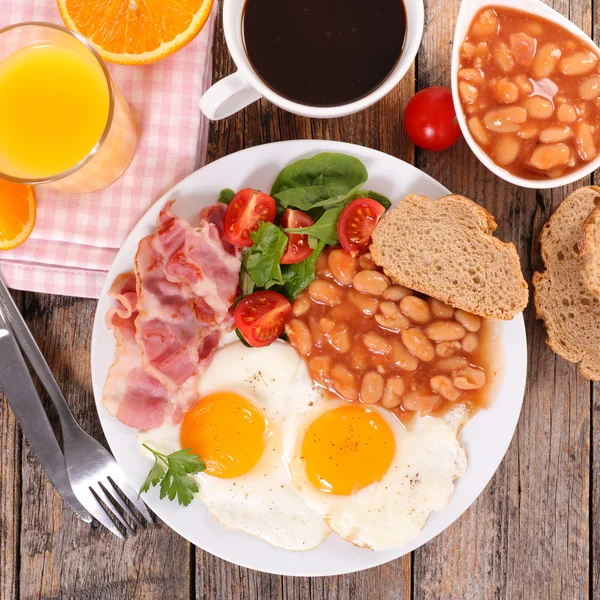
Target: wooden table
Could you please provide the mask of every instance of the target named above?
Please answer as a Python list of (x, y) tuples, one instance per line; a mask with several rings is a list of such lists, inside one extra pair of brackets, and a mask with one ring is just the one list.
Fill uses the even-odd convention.
[[(389, 564), (360, 573), (330, 578), (291, 578), (266, 575), (232, 565), (198, 549), (162, 524), (122, 543), (105, 529), (81, 523), (61, 502), (23, 439), (4, 400), (0, 407), (0, 600), (49, 598), (82, 600), (163, 599), (352, 599), (569, 600), (600, 597), (600, 387), (582, 378), (575, 367), (553, 354), (546, 345), (544, 329), (529, 306), (525, 313), (529, 352), (528, 383), (519, 426), (504, 461), (482, 495), (456, 523), (424, 547)], [(462, 140), (443, 154), (416, 151), (403, 132), (402, 113), (416, 86), (449, 85), (450, 50), (459, 0), (425, 0), (425, 36), (414, 68), (386, 99), (360, 114), (325, 122), (292, 116), (262, 101), (229, 119), (211, 125), (208, 155), (209, 162), (245, 147), (281, 140), (301, 138), (342, 140), (375, 148), (415, 164), (452, 190), (475, 199), (496, 216), (499, 238), (516, 243), (527, 280), (541, 266), (537, 241), (541, 227), (570, 189), (534, 192), (508, 185), (491, 174), (476, 159)], [(17, 292), (18, 302), (78, 419), (89, 432), (103, 440), (92, 394), (89, 355), (95, 301)], [(596, 0), (555, 0), (552, 5), (597, 40), (600, 36), (600, 3)], [(214, 45), (214, 80), (218, 80), (235, 69), (219, 32)], [(572, 188), (592, 182), (589, 176)]]

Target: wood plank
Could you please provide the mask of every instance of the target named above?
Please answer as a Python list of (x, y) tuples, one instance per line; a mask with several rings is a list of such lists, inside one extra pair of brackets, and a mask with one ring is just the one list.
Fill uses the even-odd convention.
[[(595, 600), (600, 600), (600, 382), (591, 385), (592, 400), (591, 405), (591, 427), (592, 431), (590, 477), (591, 481), (590, 500), (590, 536), (591, 540), (590, 555), (590, 599)], [(600, 44), (600, 0), (592, 0), (592, 37), (596, 43)], [(596, 172), (593, 179), (596, 185), (600, 185), (600, 178)]]
[(600, 496), (600, 383), (594, 383), (592, 390), (593, 397), (592, 410), (592, 453), (591, 476), (592, 486), (590, 500), (591, 517), (590, 524), (590, 534), (592, 541), (591, 553), (590, 557), (591, 565), (591, 596), (592, 600), (600, 600), (600, 508), (599, 504)]
[(21, 516), (21, 437), (18, 427), (4, 396), (0, 393), (0, 510), (0, 573), (0, 600), (12, 600), (17, 598), (19, 563), (20, 526)]
[(380, 566), (356, 573), (333, 577), (312, 578), (310, 582), (311, 593), (310, 598), (316, 600), (352, 600), (359, 599), (382, 600), (404, 600), (410, 598), (410, 589), (411, 567), (410, 560), (404, 559), (399, 559)]
[[(271, 142), (290, 139), (337, 139), (378, 149), (413, 162), (413, 147), (404, 134), (402, 124), (402, 108), (414, 91), (414, 72), (412, 68), (401, 84), (390, 94), (376, 105), (361, 113), (340, 119), (312, 120), (296, 116), (281, 110), (264, 100), (257, 102), (229, 118), (210, 124), (207, 163), (240, 149)], [(405, 557), (386, 566), (356, 574), (329, 579), (281, 578), (243, 569), (214, 557), (198, 548), (196, 566), (196, 597), (200, 599), (274, 598), (321, 599), (353, 597), (392, 598), (405, 598), (410, 596), (410, 556)], [(227, 50), (222, 31), (218, 28), (215, 36), (213, 74), (213, 82), (236, 70)], [(218, 24), (222, 20), (218, 14)]]
[[(20, 600), (51, 598), (82, 600), (117, 600), (139, 598), (162, 600), (167, 589), (173, 598), (187, 598), (189, 594), (189, 544), (169, 529), (159, 525), (123, 542), (102, 527), (93, 527), (78, 520), (62, 502), (25, 443), (23, 451), (23, 480), (20, 573)], [(89, 351), (95, 301), (25, 293), (21, 297), (25, 316), (76, 417), (85, 429), (104, 442), (92, 394), (89, 358)], [(49, 410), (52, 422), (56, 423), (53, 412)]]
[[(528, 382), (522, 414), (516, 435), (503, 462), (488, 487), (467, 513), (443, 534), (415, 553), (414, 564), (415, 598), (537, 598), (585, 598), (589, 592), (589, 530), (588, 525), (590, 425), (589, 384), (579, 376), (575, 367), (555, 356), (545, 344), (545, 335), (541, 323), (535, 320), (530, 305), (525, 314), (529, 348)], [(540, 267), (537, 239), (541, 227), (564, 197), (565, 191), (535, 193), (506, 184), (488, 172), (462, 142), (443, 154), (419, 153), (416, 163), (454, 191), (471, 197), (491, 211), (499, 222), (498, 237), (515, 242), (528, 281), (533, 270)], [(450, 7), (447, 11), (435, 10), (436, 2), (428, 0), (425, 8), (429, 17), (418, 67), (420, 88), (430, 85), (449, 85), (450, 52), (439, 53), (439, 48), (450, 48), (456, 14)], [(555, 3), (556, 7), (588, 31), (591, 22), (589, 2)]]

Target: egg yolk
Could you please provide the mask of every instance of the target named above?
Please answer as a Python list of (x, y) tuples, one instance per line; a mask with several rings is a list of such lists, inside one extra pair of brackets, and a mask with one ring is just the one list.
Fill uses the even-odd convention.
[(182, 448), (189, 448), (194, 453), (200, 455), (206, 466), (206, 473), (215, 477), (226, 478), (238, 477), (250, 471), (259, 461), (263, 452), (266, 423), (264, 416), (258, 408), (244, 396), (230, 392), (220, 392), (203, 397), (194, 408), (185, 415), (182, 425), (180, 440)]
[(350, 405), (333, 409), (321, 415), (309, 425), (303, 439), (302, 448), (302, 457), (305, 462), (306, 473), (310, 482), (321, 491), (342, 495), (348, 495), (381, 479), (389, 468), (395, 451), (395, 441), (391, 428), (381, 416), (372, 410), (360, 405)]

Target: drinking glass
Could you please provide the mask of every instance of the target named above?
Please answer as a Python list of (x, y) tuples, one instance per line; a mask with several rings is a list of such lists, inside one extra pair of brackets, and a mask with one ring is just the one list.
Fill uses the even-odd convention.
[[(0, 30), (0, 99), (10, 97), (10, 90), (2, 90), (2, 67), (10, 65), (12, 80), (27, 86), (27, 78), (49, 74), (51, 85), (32, 103), (28, 97), (22, 98), (24, 110), (30, 111), (27, 115), (28, 125), (44, 123), (44, 136), (35, 137), (35, 127), (28, 127), (30, 135), (20, 147), (19, 163), (7, 158), (20, 140), (18, 129), (12, 129), (10, 117), (0, 121), (0, 178), (29, 185), (38, 185), (65, 192), (85, 193), (98, 190), (114, 182), (130, 164), (137, 145), (137, 127), (131, 110), (110, 75), (100, 55), (83, 37), (63, 27), (46, 23), (30, 22), (10, 26)], [(104, 123), (106, 111), (93, 114), (90, 107), (99, 99), (77, 79), (84, 73), (86, 82), (93, 81), (101, 90), (105, 84), (108, 100), (108, 112)], [(69, 97), (75, 103), (84, 125), (76, 130), (69, 130), (69, 114), (63, 103), (61, 114), (61, 100)], [(90, 138), (92, 147), (72, 164), (66, 163), (74, 153), (73, 147), (87, 149)], [(89, 107), (90, 123), (97, 117), (94, 127), (84, 140), (82, 131), (87, 128), (86, 111)], [(32, 55), (28, 50), (35, 50), (35, 69), (28, 63), (18, 64), (22, 57)], [(65, 163), (59, 172), (48, 172), (58, 159)], [(11, 97), (12, 107), (18, 107), (21, 101), (19, 97)], [(52, 122), (52, 128), (46, 127), (48, 119)], [(12, 89), (26, 89), (20, 85)], [(2, 148), (2, 137), (7, 147)], [(39, 110), (41, 101), (45, 110)], [(66, 127), (61, 129), (61, 119)], [(44, 168), (39, 167), (48, 159)], [(13, 141), (9, 143), (9, 131)], [(56, 133), (48, 137), (48, 131)]]

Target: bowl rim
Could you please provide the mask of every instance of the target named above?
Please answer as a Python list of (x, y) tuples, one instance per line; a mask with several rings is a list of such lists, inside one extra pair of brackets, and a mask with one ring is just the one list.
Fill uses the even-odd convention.
[(459, 49), (462, 44), (468, 28), (477, 12), (486, 7), (505, 7), (514, 9), (553, 21), (576, 35), (595, 50), (596, 54), (600, 57), (600, 47), (581, 29), (557, 11), (538, 0), (534, 0), (524, 3), (520, 0), (463, 0), (459, 12), (455, 28), (452, 51), (451, 74), (451, 88), (455, 111), (458, 123), (464, 138), (471, 150), (483, 165), (500, 178), (510, 183), (529, 189), (551, 189), (561, 187), (572, 183), (588, 175), (600, 167), (600, 154), (593, 160), (570, 173), (553, 179), (529, 179), (515, 175), (495, 163), (481, 148), (474, 139), (467, 126), (466, 117), (462, 107), (458, 93), (458, 83)]

